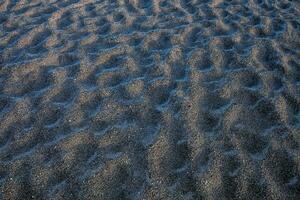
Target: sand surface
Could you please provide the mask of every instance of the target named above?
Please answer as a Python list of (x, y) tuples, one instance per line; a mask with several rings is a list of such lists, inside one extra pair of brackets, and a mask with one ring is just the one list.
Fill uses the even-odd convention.
[(0, 0), (0, 199), (8, 200), (45, 199), (89, 200), (138, 199), (156, 200), (161, 199), (207, 199), (211, 200), (236, 199), (262, 199), (287, 200), (300, 199), (300, 10), (300, 2), (296, 0)]

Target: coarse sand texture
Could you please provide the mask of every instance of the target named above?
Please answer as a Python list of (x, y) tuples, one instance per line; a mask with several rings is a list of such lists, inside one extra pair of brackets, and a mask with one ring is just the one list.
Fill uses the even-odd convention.
[(0, 0), (0, 199), (9, 200), (197, 200), (300, 200), (300, 0)]

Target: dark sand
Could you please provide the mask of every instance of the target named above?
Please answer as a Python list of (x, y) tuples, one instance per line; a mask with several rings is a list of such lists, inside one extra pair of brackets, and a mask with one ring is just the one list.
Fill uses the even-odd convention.
[(300, 4), (298, 0), (0, 0), (0, 198), (5, 200), (48, 199), (90, 200), (137, 199), (179, 199), (264, 199), (285, 200), (300, 199)]

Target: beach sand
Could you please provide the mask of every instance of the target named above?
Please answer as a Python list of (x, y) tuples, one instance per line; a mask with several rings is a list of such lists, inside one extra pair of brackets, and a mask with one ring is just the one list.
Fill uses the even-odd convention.
[(295, 0), (0, 0), (0, 199), (8, 200), (45, 199), (97, 199), (101, 200), (126, 199), (145, 199), (149, 200), (168, 199), (216, 199), (262, 199), (285, 200), (300, 199), (300, 2)]

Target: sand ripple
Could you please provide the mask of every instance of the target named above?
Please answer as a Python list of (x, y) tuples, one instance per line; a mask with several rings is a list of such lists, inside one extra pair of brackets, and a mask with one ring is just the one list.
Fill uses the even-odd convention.
[(0, 199), (232, 199), (300, 199), (300, 5), (298, 1), (282, 0), (127, 0), (2, 0), (0, 6)]

